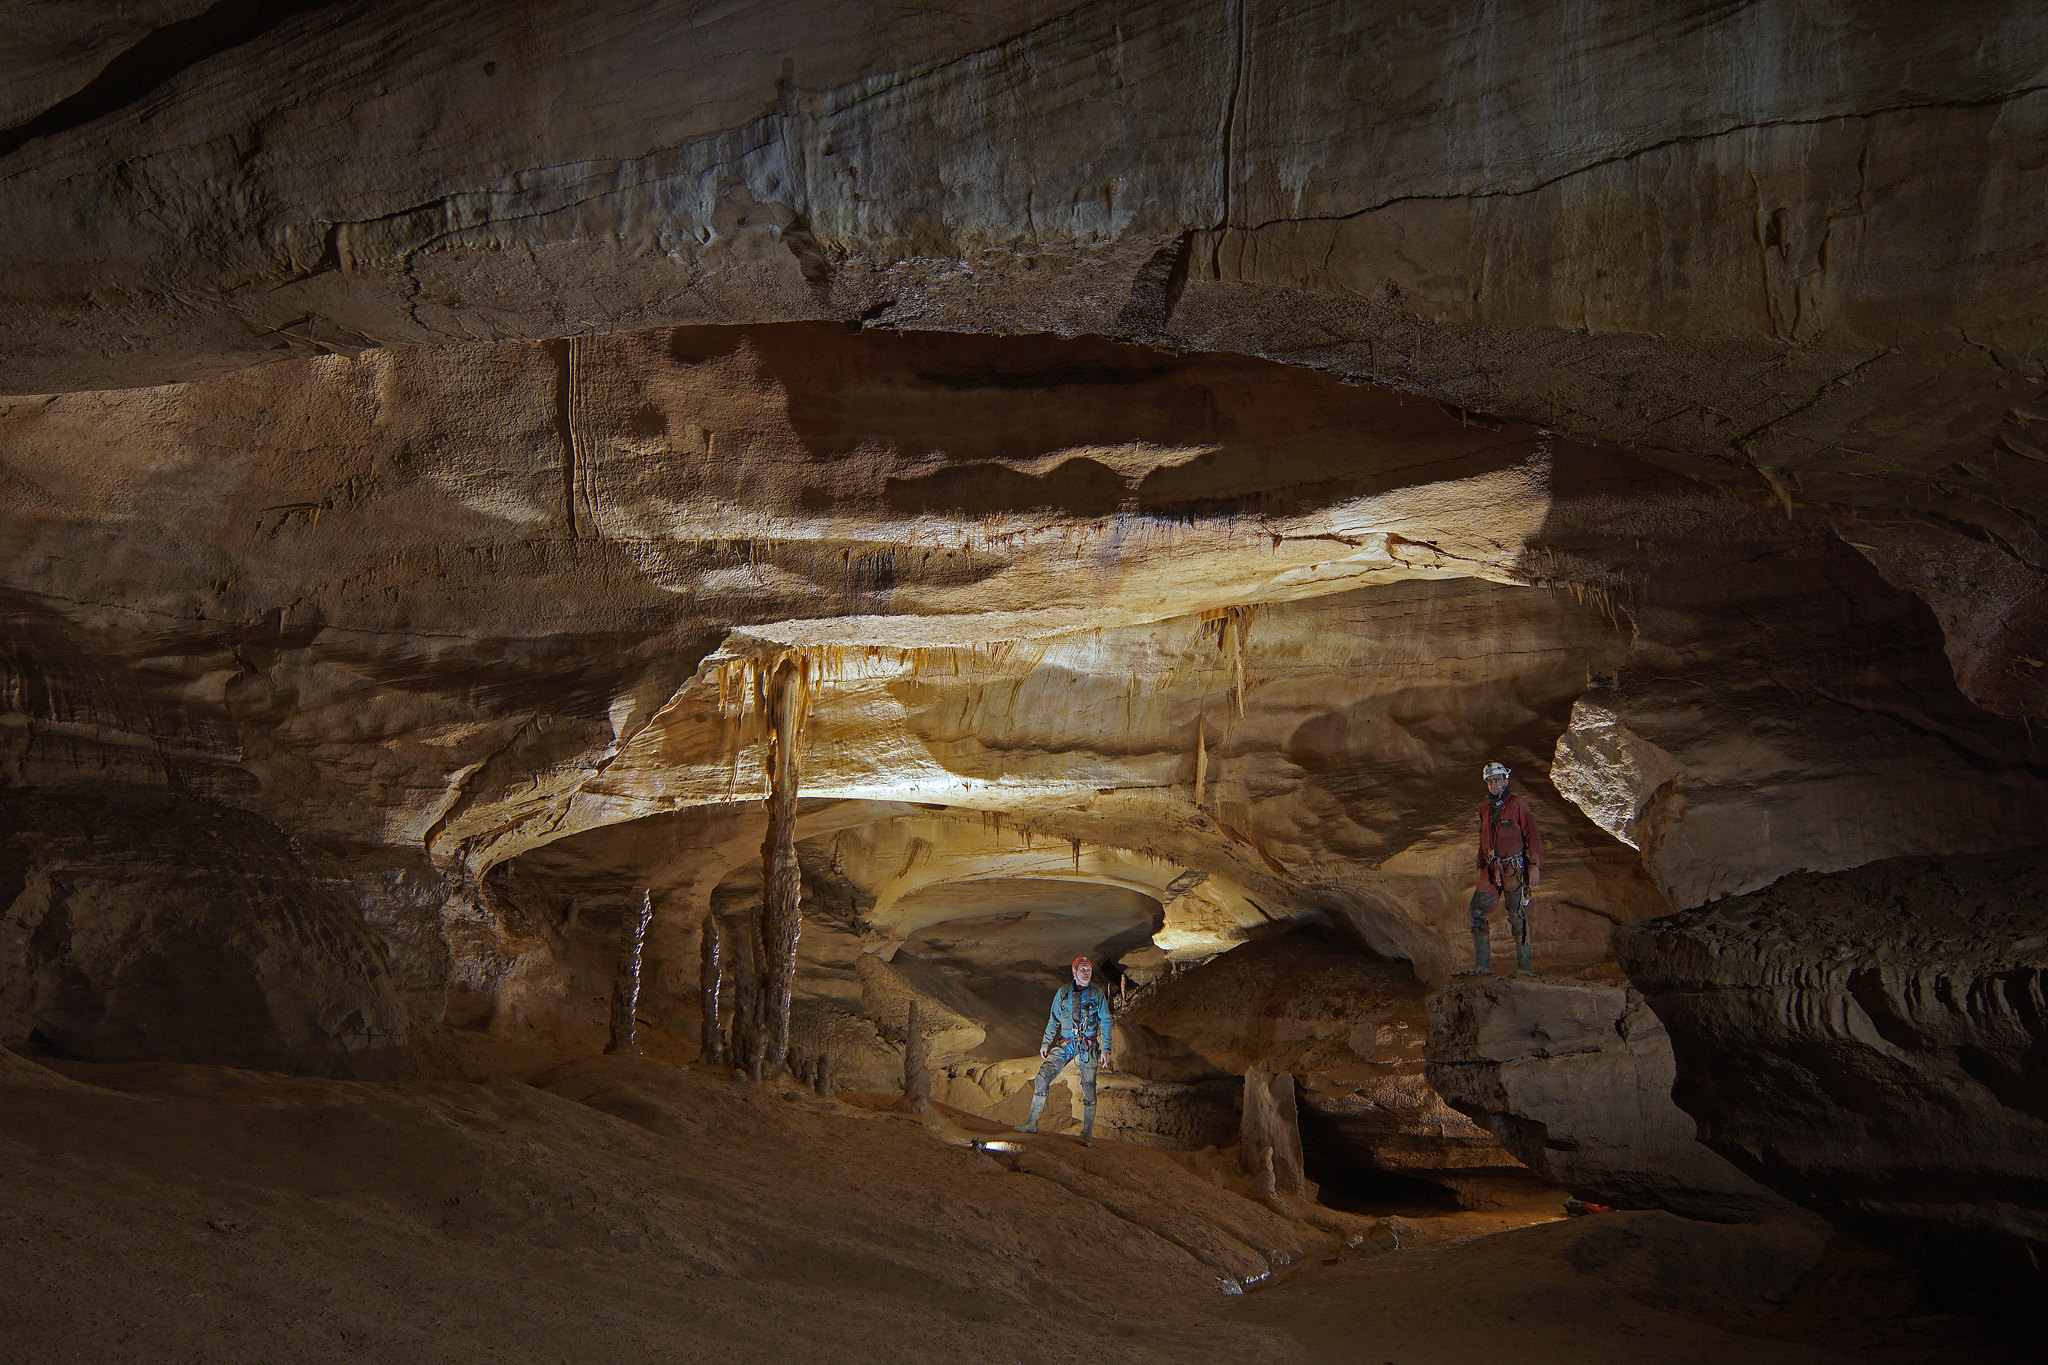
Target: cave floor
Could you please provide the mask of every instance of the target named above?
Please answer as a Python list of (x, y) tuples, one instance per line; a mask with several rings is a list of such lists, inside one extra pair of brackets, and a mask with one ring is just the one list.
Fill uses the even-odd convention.
[[(1403, 1251), (1337, 1253), (1331, 1240), (1217, 1187), (1196, 1162), (1111, 1142), (1085, 1153), (1068, 1139), (1046, 1139), (1009, 1164), (938, 1140), (912, 1120), (829, 1105), (801, 1092), (623, 1058), (563, 1057), (463, 1040), (425, 1058), (431, 1080), (379, 1083), (296, 1078), (210, 1067), (31, 1063), (0, 1051), (0, 1356), (12, 1363), (94, 1358), (141, 1361), (842, 1360), (1543, 1362), (2016, 1360), (1981, 1323), (1882, 1317), (1883, 1283), (1850, 1266), (1774, 1307), (1756, 1299), (1777, 1243), (1649, 1212), (1530, 1224), (1528, 1210), (1402, 1219)], [(1292, 1239), (1315, 1247), (1274, 1283), (1237, 1297), (1217, 1292), (1230, 1247)]]
[(1747, 1273), (1776, 1251), (1793, 1252), (1801, 1238), (1795, 1230), (1781, 1249), (1769, 1231), (1719, 1228), (1656, 1212), (1620, 1212), (1447, 1239), (1397, 1256), (1328, 1259), (1236, 1304), (1228, 1317), (1268, 1327), (1292, 1341), (1304, 1361), (1397, 1365), (1513, 1361), (1521, 1365), (1590, 1365), (1597, 1362), (1655, 1362), (1659, 1365), (1720, 1365), (1724, 1362), (1873, 1362), (1957, 1364), (2030, 1360), (2014, 1331), (1980, 1321), (1910, 1313), (1884, 1297), (1888, 1272), (1863, 1263), (1870, 1253), (1831, 1254), (1779, 1304), (1764, 1300)]

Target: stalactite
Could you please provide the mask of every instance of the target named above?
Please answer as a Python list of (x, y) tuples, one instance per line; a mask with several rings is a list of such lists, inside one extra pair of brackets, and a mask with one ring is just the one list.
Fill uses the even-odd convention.
[(1247, 623), (1242, 610), (1234, 610), (1228, 619), (1232, 640), (1231, 656), (1233, 699), (1235, 714), (1240, 717), (1244, 715), (1247, 684), (1246, 644)]
[(1198, 713), (1196, 735), (1195, 792), (1194, 799), (1197, 806), (1203, 806), (1205, 799), (1208, 763), (1204, 729), (1205, 724), (1203, 716)]
[(637, 1055), (635, 1036), (635, 1019), (640, 988), (645, 934), (652, 915), (651, 892), (643, 892), (643, 900), (634, 918), (629, 922), (614, 985), (610, 1024), (610, 1036), (604, 1052)]
[(751, 1071), (757, 1079), (781, 1070), (787, 1053), (790, 1008), (801, 922), (801, 877), (794, 845), (803, 731), (810, 699), (810, 661), (800, 656), (784, 656), (759, 683), (770, 748), (765, 766), (769, 769), (768, 831), (762, 847), (764, 900), (760, 926), (760, 1028), (754, 1040)]
[(727, 1062), (721, 1015), (721, 991), (724, 976), (723, 947), (719, 922), (715, 916), (707, 915), (701, 933), (702, 960), (701, 977), (701, 1001), (702, 1015), (700, 1060), (709, 1065), (724, 1067)]

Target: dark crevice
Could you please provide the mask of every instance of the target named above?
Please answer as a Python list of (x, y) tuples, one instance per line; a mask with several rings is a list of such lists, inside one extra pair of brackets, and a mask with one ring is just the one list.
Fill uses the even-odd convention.
[(561, 444), (563, 476), (564, 514), (570, 538), (580, 538), (576, 514), (576, 483), (578, 475), (574, 434), (571, 416), (572, 389), (574, 382), (573, 360), (570, 340), (557, 338), (544, 342), (543, 347), (555, 362), (554, 415), (556, 433)]
[(336, 0), (223, 0), (203, 12), (153, 31), (114, 58), (91, 82), (31, 119), (0, 132), (0, 157), (9, 156), (28, 142), (87, 124), (139, 101), (196, 64), (254, 40), (295, 16), (331, 5)]

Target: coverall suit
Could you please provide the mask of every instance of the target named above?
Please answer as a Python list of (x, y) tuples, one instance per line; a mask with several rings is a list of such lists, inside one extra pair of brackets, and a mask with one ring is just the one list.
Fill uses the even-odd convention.
[(1078, 1064), (1083, 1104), (1083, 1140), (1092, 1139), (1098, 1066), (1103, 1047), (1111, 1041), (1112, 1017), (1108, 997), (1099, 984), (1091, 983), (1088, 987), (1063, 986), (1055, 997), (1040, 1045), (1051, 1048), (1034, 1079), (1030, 1115), (1022, 1130), (1035, 1132), (1051, 1084), (1071, 1061)]
[(1496, 895), (1505, 897), (1509, 924), (1516, 944), (1519, 969), (1528, 971), (1531, 959), (1530, 939), (1527, 915), (1529, 900), (1529, 870), (1541, 871), (1543, 860), (1541, 835), (1527, 799), (1509, 790), (1498, 803), (1490, 799), (1479, 808), (1480, 836), (1476, 860), (1480, 871), (1480, 882), (1469, 905), (1469, 921), (1474, 940), (1475, 970), (1490, 971), (1489, 917)]

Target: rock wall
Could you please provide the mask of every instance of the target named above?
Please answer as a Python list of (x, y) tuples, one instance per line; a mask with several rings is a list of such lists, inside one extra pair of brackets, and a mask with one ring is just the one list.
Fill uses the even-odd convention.
[[(1492, 9), (1285, 6), (1265, 0), (1049, 7), (1015, 0), (938, 21), (877, 7), (785, 0), (671, 22), (665, 10), (611, 0), (537, 18), (463, 0), (387, 2), (225, 20), (158, 6), (57, 39), (24, 22), (0, 70), (17, 106), (0, 135), (6, 294), (0, 325), (0, 387), (13, 394), (165, 383), (289, 356), (548, 337), (572, 370), (589, 334), (652, 326), (792, 321), (999, 334), (1090, 333), (1274, 358), (1630, 446), (1746, 493), (1817, 508), (1949, 617), (1969, 694), (2013, 718), (2043, 710), (2038, 624), (2045, 417), (2039, 238), (2048, 28), (2024, 0), (1909, 7), (1855, 0), (1783, 8), (1526, 1)], [(1909, 563), (1926, 534), (1954, 534), (1993, 553), (2001, 592), (1972, 601)]]
[(317, 1075), (387, 1077), (399, 1074), (408, 1020), (391, 975), (387, 947), (367, 928), (336, 862), (300, 851), (282, 832), (233, 807), (111, 789), (35, 797), (0, 790), (0, 942), (0, 1043), (83, 1060), (204, 1061)]
[(1701, 1139), (1765, 1184), (1916, 1266), (1951, 1301), (1999, 1312), (2037, 1313), (2048, 1302), (2040, 1267), (2048, 1242), (2048, 1033), (2048, 918), (2039, 889), (2040, 849), (1968, 859), (1893, 858), (1845, 873), (1791, 876), (1766, 889), (1622, 932), (1616, 942), (1624, 966), (1670, 1032), (1678, 1067), (1673, 1098), (1698, 1121)]
[(1452, 984), (1430, 998), (1428, 1082), (1452, 1107), (1481, 1123), (1529, 1168), (1584, 1200), (1622, 1208), (1656, 1208), (1723, 1221), (1754, 1219), (1786, 1212), (1790, 1205), (1698, 1141), (1693, 1120), (1670, 1099), (1675, 1065), (1670, 1038), (1637, 992), (1626, 987), (1548, 978), (1478, 978)]

